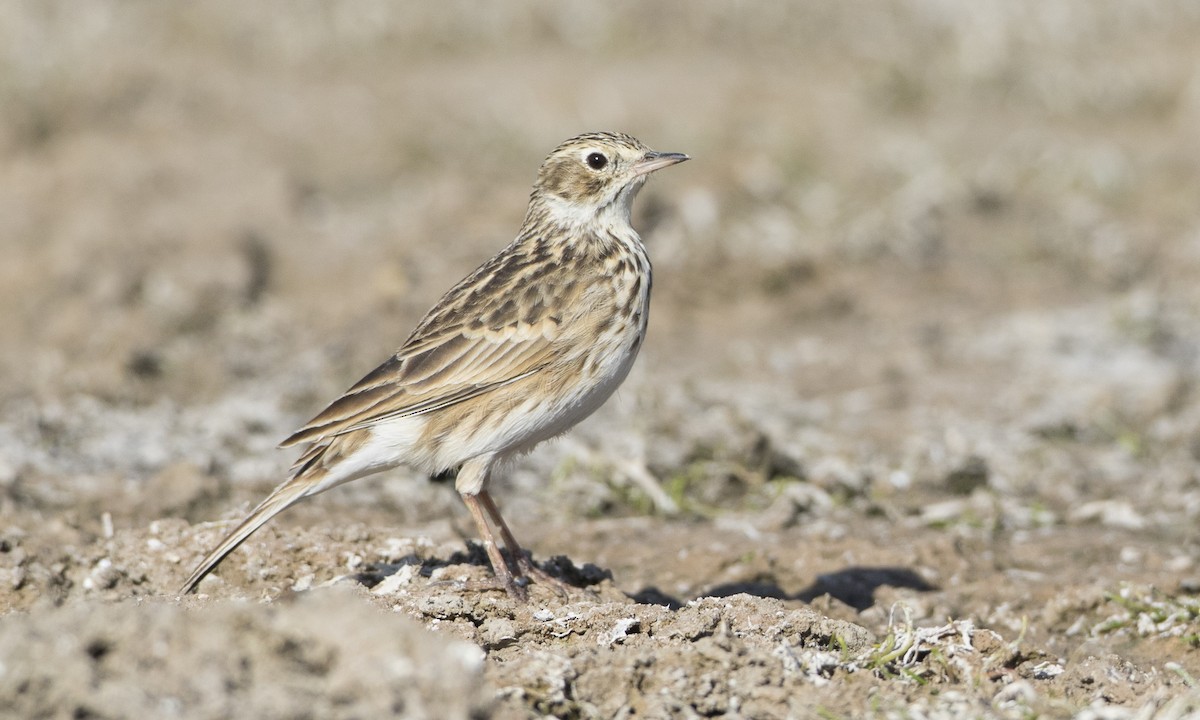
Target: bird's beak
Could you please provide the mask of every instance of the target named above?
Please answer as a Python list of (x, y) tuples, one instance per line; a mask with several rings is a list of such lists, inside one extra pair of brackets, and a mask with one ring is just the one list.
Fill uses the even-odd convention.
[(690, 159), (688, 155), (681, 153), (667, 153), (651, 151), (645, 154), (643, 158), (634, 163), (631, 168), (634, 177), (648, 174), (662, 168), (682, 162)]

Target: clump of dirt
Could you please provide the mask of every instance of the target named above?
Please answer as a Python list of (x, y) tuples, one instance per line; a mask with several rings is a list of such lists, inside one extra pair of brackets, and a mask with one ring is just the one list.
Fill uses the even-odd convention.
[(0, 617), (0, 702), (11, 717), (145, 717), (230, 718), (330, 717), (471, 718), (484, 716), (493, 703), (482, 673), (484, 654), (473, 645), (436, 638), (411, 620), (371, 608), (349, 592), (333, 590), (284, 598), (267, 608), (246, 601), (183, 605), (159, 600), (114, 604), (74, 603)]

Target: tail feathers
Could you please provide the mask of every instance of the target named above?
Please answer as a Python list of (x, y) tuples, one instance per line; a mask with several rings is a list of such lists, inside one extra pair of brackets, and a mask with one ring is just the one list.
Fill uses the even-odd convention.
[(181, 595), (189, 593), (230, 553), (234, 550), (252, 534), (276, 515), (302, 499), (314, 485), (312, 477), (294, 477), (278, 487), (215, 548), (205, 557), (180, 590)]

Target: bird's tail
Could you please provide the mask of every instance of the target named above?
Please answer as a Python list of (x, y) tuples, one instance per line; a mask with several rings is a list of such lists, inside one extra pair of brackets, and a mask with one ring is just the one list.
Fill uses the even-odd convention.
[(215, 548), (209, 553), (197, 567), (180, 590), (181, 595), (192, 592), (203, 578), (210, 572), (229, 554), (258, 529), (276, 515), (305, 497), (314, 488), (310, 477), (302, 477), (298, 473), (279, 486), (265, 499)]

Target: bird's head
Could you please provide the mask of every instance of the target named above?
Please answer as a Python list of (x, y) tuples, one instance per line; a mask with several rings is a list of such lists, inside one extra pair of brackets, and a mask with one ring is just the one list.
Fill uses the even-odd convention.
[(686, 154), (654, 152), (632, 136), (619, 133), (601, 132), (580, 135), (564, 142), (551, 152), (540, 168), (533, 192), (533, 201), (542, 203), (553, 218), (563, 224), (576, 225), (609, 220), (623, 220), (627, 223), (633, 198), (651, 172), (689, 159)]

